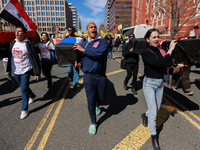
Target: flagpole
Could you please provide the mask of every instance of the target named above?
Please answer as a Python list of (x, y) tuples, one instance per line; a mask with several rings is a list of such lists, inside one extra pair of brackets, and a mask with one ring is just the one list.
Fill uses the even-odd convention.
[(11, 0), (9, 0), (3, 8), (0, 13), (0, 16), (3, 10), (4, 10)]

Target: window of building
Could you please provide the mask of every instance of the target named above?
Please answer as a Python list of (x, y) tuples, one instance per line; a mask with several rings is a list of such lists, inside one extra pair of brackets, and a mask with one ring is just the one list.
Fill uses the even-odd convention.
[[(23, 5), (26, 5), (26, 1), (23, 1)], [(4, 3), (4, 1), (6, 0), (3, 0), (3, 5)]]
[(51, 20), (54, 21), (55, 21), (55, 17), (52, 17)]
[(50, 12), (46, 12), (46, 16), (50, 16)]
[(33, 17), (33, 21), (36, 21), (35, 17), (34, 19)]
[(42, 26), (46, 26), (46, 23), (42, 23)]
[(41, 21), (41, 17), (37, 17), (37, 20), (40, 21)]
[(54, 10), (54, 8), (55, 7), (51, 6), (51, 10)]
[(54, 1), (50, 1), (50, 5), (54, 5)]
[(25, 6), (24, 8), (25, 12), (27, 10)]
[(40, 6), (36, 6), (36, 10), (40, 10)]
[(146, 2), (146, 6), (147, 12), (145, 13), (149, 13), (149, 0)]
[(37, 16), (40, 16), (40, 12), (37, 12)]
[(41, 6), (41, 10), (45, 10), (45, 6)]
[(34, 5), (34, 1), (32, 1), (32, 5)]
[(44, 16), (45, 16), (45, 12), (41, 12), (41, 15)]
[(59, 16), (59, 12), (56, 12), (56, 16)]
[(32, 8), (33, 12), (35, 10), (33, 6)]
[(36, 1), (36, 5), (39, 5), (39, 1), (37, 0)]
[(55, 10), (59, 10), (59, 7), (55, 7)]
[(45, 4), (48, 5), (49, 5), (49, 1), (45, 1)]
[(64, 12), (59, 13), (62, 15), (60, 16), (64, 16)]
[(35, 16), (35, 12), (33, 12), (33, 16)]
[(60, 10), (64, 10), (64, 7), (60, 7)]
[(31, 1), (27, 1), (27, 5), (31, 5)]
[(38, 26), (41, 26), (41, 23), (38, 23)]
[(32, 16), (32, 12), (28, 12), (28, 16)]
[(61, 21), (65, 21), (65, 18), (63, 17), (61, 17)]
[(55, 12), (51, 12), (51, 16), (55, 16)]
[(42, 21), (46, 21), (46, 18), (44, 17), (42, 17)]
[(55, 1), (55, 5), (59, 5), (59, 1)]
[(60, 25), (65, 27), (65, 23), (60, 23), (62, 24)]
[(41, 5), (44, 5), (44, 1), (40, 1)]
[(56, 21), (60, 21), (60, 18), (58, 17), (56, 17)]
[(64, 1), (60, 1), (60, 5), (64, 5)]
[(49, 6), (46, 6), (46, 10), (49, 10)]
[(50, 21), (50, 17), (45, 18), (48, 20), (46, 21)]
[(43, 28), (43, 31), (46, 31), (46, 28)]
[(28, 11), (31, 11), (31, 7), (28, 7)]

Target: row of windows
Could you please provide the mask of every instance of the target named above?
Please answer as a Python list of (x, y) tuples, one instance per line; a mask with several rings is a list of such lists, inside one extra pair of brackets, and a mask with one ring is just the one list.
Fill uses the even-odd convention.
[(123, 1), (117, 1), (116, 4), (132, 4), (132, 2), (125, 1), (121, 2)]
[[(39, 4), (44, 5), (49, 5), (50, 2), (50, 5), (54, 5), (55, 2), (55, 5), (64, 5), (64, 1), (41, 1), (37, 0), (36, 3), (36, 5), (41, 5)], [(27, 5), (25, 4), (30, 5), (32, 5), (30, 4), (34, 5), (34, 1), (33, 0), (31, 4), (31, 1), (26, 1), (28, 2), (24, 1), (23, 0), (23, 5)], [(7, 0), (3, 0), (3, 4), (8, 3), (7, 2)], [(4, 3), (4, 2), (5, 2), (6, 3)]]
[[(65, 21), (65, 18), (64, 17), (58, 18), (60, 17), (37, 17), (37, 20), (40, 21)], [(33, 18), (33, 20), (34, 20), (34, 19)]]
[(116, 7), (116, 9), (132, 9), (132, 7)]
[[(64, 11), (64, 7), (56, 7), (54, 8), (53, 6), (49, 7), (50, 6), (46, 6), (46, 10), (50, 10), (50, 7), (52, 11), (53, 10), (59, 10)], [(24, 7), (25, 12), (26, 10), (31, 11), (35, 11), (35, 7)], [(41, 6), (40, 8), (40, 6), (36, 6), (36, 10), (45, 10), (45, 6)]]
[[(39, 15), (44, 16), (45, 16), (46, 13), (46, 16), (65, 16), (64, 12), (58, 13), (60, 12), (45, 12), (47, 13), (43, 12), (39, 13), (41, 12), (37, 12), (37, 16), (41, 16)], [(28, 12), (28, 16), (32, 16), (32, 12)], [(33, 11), (33, 16), (35, 16), (35, 14)]]

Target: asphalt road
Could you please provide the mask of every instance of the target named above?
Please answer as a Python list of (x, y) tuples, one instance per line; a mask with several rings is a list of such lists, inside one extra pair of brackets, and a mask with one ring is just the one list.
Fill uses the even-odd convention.
[[(87, 106), (87, 102), (84, 88), (82, 84), (82, 79), (83, 73), (80, 71), (80, 83), (77, 91), (73, 91), (67, 78), (66, 72), (66, 68), (60, 68), (54, 64), (52, 71), (53, 81), (53, 86), (49, 91), (47, 88), (47, 81), (44, 77), (40, 82), (35, 82), (32, 76), (30, 87), (37, 96), (36, 100), (33, 104), (29, 105), (29, 116), (24, 120), (20, 120), (21, 100), (21, 92), (15, 81), (15, 89), (11, 92), (8, 91), (2, 63), (0, 63), (0, 150), (37, 150), (91, 150), (133, 150), (137, 149), (146, 150), (152, 150), (151, 138), (148, 129), (142, 126), (141, 114), (147, 110), (147, 106), (142, 89), (142, 82), (138, 79), (137, 87), (138, 95), (134, 96), (130, 89), (125, 91), (122, 85), (127, 72), (120, 69), (120, 59), (122, 59), (121, 52), (114, 52), (115, 60), (108, 60), (107, 65), (107, 97), (104, 103), (101, 104), (102, 112), (97, 118), (98, 122), (98, 130), (96, 135), (90, 135), (88, 129), (90, 122)], [(188, 96), (182, 91), (181, 84), (175, 93), (166, 85), (164, 90), (163, 103), (159, 112), (157, 124), (160, 144), (162, 150), (200, 150), (200, 113), (199, 109), (200, 101), (200, 75), (200, 69), (192, 67), (190, 78), (192, 89), (195, 93), (194, 96)], [(139, 75), (143, 74), (143, 64), (140, 58)]]

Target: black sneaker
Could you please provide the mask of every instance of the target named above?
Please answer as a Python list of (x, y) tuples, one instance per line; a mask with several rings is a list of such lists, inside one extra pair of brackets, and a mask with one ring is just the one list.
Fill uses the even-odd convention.
[(188, 91), (184, 93), (190, 96), (191, 96), (195, 93), (191, 91)]

